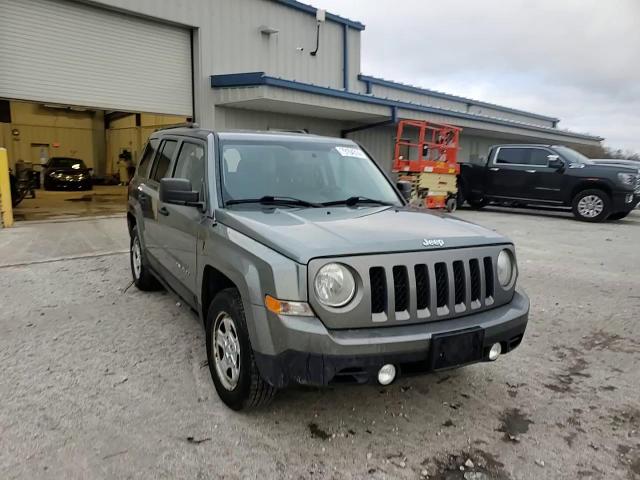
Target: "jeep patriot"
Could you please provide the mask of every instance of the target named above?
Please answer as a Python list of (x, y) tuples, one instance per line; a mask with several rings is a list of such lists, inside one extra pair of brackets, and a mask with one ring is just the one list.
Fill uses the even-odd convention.
[(248, 132), (219, 133), (197, 128), (174, 128), (152, 133), (129, 189), (127, 221), (131, 240), (130, 261), (134, 284), (143, 291), (165, 286), (198, 313), (205, 327), (208, 364), (215, 388), (225, 405), (237, 410), (268, 404), (278, 390), (292, 383), (317, 385), (376, 382), (386, 386), (399, 376), (423, 373), (494, 360), (516, 348), (522, 340), (528, 320), (529, 299), (517, 286), (516, 250), (508, 239), (488, 229), (442, 214), (411, 208), (403, 197), (406, 185), (394, 185), (364, 150), (351, 140), (290, 133)]

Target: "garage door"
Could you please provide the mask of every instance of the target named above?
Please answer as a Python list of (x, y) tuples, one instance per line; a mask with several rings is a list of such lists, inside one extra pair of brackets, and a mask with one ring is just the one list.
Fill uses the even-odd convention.
[(114, 110), (192, 115), (190, 30), (122, 14), (75, 2), (60, 0), (0, 0), (0, 97)]

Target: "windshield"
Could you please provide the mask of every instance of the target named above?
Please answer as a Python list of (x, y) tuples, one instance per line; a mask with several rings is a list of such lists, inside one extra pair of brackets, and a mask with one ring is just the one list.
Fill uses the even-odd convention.
[(222, 161), (222, 188), (224, 202), (267, 197), (295, 199), (317, 205), (332, 202), (339, 202), (358, 197), (401, 206), (401, 201), (388, 180), (360, 148), (354, 145), (320, 141), (316, 142), (289, 140), (261, 140), (255, 141), (231, 140), (221, 141)]
[(590, 159), (582, 154), (570, 148), (563, 146), (554, 146), (554, 149), (558, 151), (558, 152), (572, 163), (588, 164), (592, 163)]
[(60, 157), (56, 158), (51, 158), (49, 165), (49, 167), (58, 168), (83, 169), (87, 168), (86, 167), (83, 161), (78, 159), (68, 158), (63, 158)]

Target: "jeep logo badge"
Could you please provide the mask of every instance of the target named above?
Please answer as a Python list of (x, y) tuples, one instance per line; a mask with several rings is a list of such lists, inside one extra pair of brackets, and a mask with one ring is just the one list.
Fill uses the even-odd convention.
[(444, 240), (440, 239), (425, 239), (427, 238), (423, 239), (422, 245), (425, 247), (436, 247), (436, 246), (440, 247), (444, 247), (445, 244)]

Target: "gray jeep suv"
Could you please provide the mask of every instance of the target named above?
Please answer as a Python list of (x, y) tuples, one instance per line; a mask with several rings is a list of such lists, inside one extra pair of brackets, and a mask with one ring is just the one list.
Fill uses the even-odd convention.
[(271, 400), (278, 389), (293, 383), (320, 385), (349, 382), (390, 384), (397, 376), (435, 371), (498, 358), (520, 345), (528, 321), (529, 299), (516, 286), (517, 271), (514, 244), (493, 231), (450, 217), (408, 207), (401, 191), (354, 141), (303, 134), (242, 132), (220, 133), (194, 128), (160, 130), (151, 136), (130, 186), (127, 217), (131, 241), (131, 268), (136, 287), (147, 291), (164, 285), (198, 313), (205, 326), (208, 363), (215, 387), (222, 400), (233, 410), (258, 406)]

